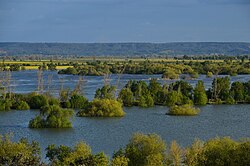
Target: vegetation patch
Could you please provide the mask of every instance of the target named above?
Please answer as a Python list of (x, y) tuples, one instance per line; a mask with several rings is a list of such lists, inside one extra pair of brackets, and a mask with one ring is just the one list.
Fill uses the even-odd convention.
[(82, 117), (117, 117), (121, 117), (125, 115), (125, 113), (123, 110), (122, 105), (119, 101), (111, 99), (95, 99), (91, 102), (90, 102), (88, 107), (82, 110), (77, 113), (77, 116)]
[(53, 106), (45, 106), (40, 109), (40, 115), (37, 116), (29, 122), (29, 127), (32, 128), (68, 128), (72, 127), (72, 125), (70, 121), (70, 119), (74, 113), (73, 110), (67, 109), (63, 109), (56, 105), (51, 105)]
[(167, 115), (182, 116), (191, 116), (198, 115), (200, 111), (199, 109), (194, 107), (190, 105), (185, 105), (179, 106), (175, 105), (175, 106), (170, 107), (169, 112), (168, 111)]

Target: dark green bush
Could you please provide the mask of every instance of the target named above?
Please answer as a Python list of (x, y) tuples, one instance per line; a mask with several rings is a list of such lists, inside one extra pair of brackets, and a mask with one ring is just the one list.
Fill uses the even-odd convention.
[(36, 96), (32, 96), (29, 100), (28, 103), (31, 109), (39, 109), (44, 106), (48, 105), (48, 97), (41, 95), (34, 95)]

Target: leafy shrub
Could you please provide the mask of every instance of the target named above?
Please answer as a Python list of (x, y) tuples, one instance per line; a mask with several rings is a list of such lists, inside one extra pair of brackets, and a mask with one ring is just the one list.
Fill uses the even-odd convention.
[(72, 148), (62, 145), (58, 147), (54, 145), (49, 145), (46, 149), (47, 152), (46, 157), (50, 160), (52, 165), (85, 165), (108, 166), (109, 161), (107, 157), (104, 153), (99, 153), (95, 155), (94, 156), (91, 152), (91, 148), (84, 142), (80, 142), (73, 148)]
[(40, 115), (37, 116), (29, 122), (29, 127), (32, 128), (65, 128), (72, 127), (72, 125), (70, 121), (70, 119), (74, 113), (73, 110), (65, 109), (63, 109), (56, 105), (51, 105), (53, 106), (45, 106), (40, 109)]
[(49, 105), (60, 105), (60, 103), (58, 99), (56, 98), (50, 97), (48, 100)]
[(24, 101), (21, 101), (14, 103), (12, 108), (18, 110), (29, 110), (30, 108), (28, 104), (26, 104), (28, 103)]
[(46, 96), (40, 95), (34, 95), (36, 96), (32, 96), (29, 100), (28, 103), (31, 109), (39, 109), (44, 106), (48, 105), (48, 98)]
[(125, 114), (122, 108), (122, 104), (119, 102), (115, 100), (107, 99), (95, 99), (89, 104), (88, 108), (85, 109), (78, 112), (77, 115), (81, 117), (82, 116), (103, 117), (120, 117), (125, 115)]
[(197, 108), (192, 107), (194, 106), (188, 105), (184, 105), (180, 106), (174, 106), (170, 107), (169, 112), (166, 114), (171, 115), (182, 115), (189, 116), (196, 115), (201, 111)]
[(88, 105), (88, 101), (85, 97), (80, 95), (74, 94), (75, 95), (71, 96), (70, 100), (70, 104), (71, 108), (79, 109), (83, 109)]
[(4, 100), (0, 100), (0, 111), (7, 111), (11, 110), (12, 105), (12, 101), (8, 99)]
[(31, 143), (30, 143), (25, 139), (20, 139), (20, 141), (16, 142), (12, 142), (9, 135), (1, 136), (0, 134), (0, 165), (4, 165), (9, 166), (14, 165), (18, 166), (31, 165), (40, 165), (40, 148), (38, 143), (34, 141)]

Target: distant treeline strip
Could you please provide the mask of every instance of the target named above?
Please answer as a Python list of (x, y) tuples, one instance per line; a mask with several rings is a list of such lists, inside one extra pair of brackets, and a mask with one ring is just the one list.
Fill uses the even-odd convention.
[(185, 42), (163, 43), (35, 43), (13, 42), (2, 42), (0, 45), (0, 56), (19, 55), (34, 55), (32, 54), (41, 55), (61, 55), (65, 56), (69, 55), (90, 56), (149, 56), (164, 56), (169, 55), (169, 56), (192, 55), (209, 55), (213, 54), (220, 55), (250, 55), (250, 43), (238, 42)]

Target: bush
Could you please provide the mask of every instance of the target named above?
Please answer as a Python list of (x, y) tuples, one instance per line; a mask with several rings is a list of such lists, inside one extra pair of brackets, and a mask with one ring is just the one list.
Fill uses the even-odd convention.
[(56, 98), (50, 97), (48, 101), (49, 105), (60, 105), (60, 103), (58, 99)]
[(120, 92), (118, 98), (123, 104), (125, 106), (129, 107), (133, 106), (134, 102), (134, 98), (133, 93), (130, 88), (123, 88)]
[(71, 108), (71, 104), (70, 101), (65, 101), (67, 102), (61, 102), (60, 104), (62, 108)]
[(44, 106), (48, 105), (48, 101), (47, 97), (46, 97), (42, 95), (34, 95), (36, 96), (32, 96), (28, 102), (29, 105), (31, 109), (39, 109)]
[(174, 115), (179, 116), (177, 115), (182, 115), (189, 116), (196, 115), (201, 111), (197, 108), (192, 107), (194, 106), (188, 105), (183, 105), (181, 106), (174, 106), (170, 107), (169, 112), (166, 114), (170, 115)]
[(20, 141), (16, 142), (12, 142), (9, 135), (3, 136), (0, 135), (0, 165), (11, 166), (15, 166), (34, 165), (40, 165), (40, 151), (39, 144), (36, 142), (29, 143), (26, 139), (20, 139)]
[(12, 101), (7, 99), (5, 100), (0, 100), (0, 111), (7, 111), (11, 110), (12, 105)]
[(74, 94), (75, 95), (71, 96), (70, 103), (71, 108), (80, 109), (85, 109), (83, 108), (87, 107), (88, 103), (88, 101), (85, 97), (80, 95)]
[(125, 114), (122, 108), (122, 104), (119, 102), (115, 100), (107, 99), (95, 99), (89, 104), (88, 108), (85, 109), (78, 112), (77, 115), (81, 117), (87, 116), (96, 117), (121, 117), (125, 115)]
[(45, 106), (40, 109), (40, 115), (37, 116), (29, 122), (29, 127), (32, 128), (65, 128), (72, 127), (72, 125), (70, 121), (70, 119), (74, 113), (73, 110), (65, 109), (63, 109), (56, 105), (51, 105), (53, 106)]
[(18, 101), (20, 102), (16, 102), (13, 106), (12, 108), (18, 110), (29, 110), (30, 108), (28, 104), (26, 103), (28, 102), (22, 101)]

